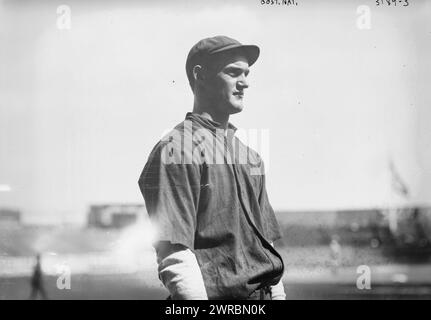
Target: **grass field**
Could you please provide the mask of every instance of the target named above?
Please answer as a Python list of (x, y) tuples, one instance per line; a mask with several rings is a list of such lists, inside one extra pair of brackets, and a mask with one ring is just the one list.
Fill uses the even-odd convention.
[[(288, 299), (398, 299), (431, 299), (431, 283), (417, 282), (398, 283), (393, 281), (378, 281), (368, 290), (359, 290), (353, 278), (349, 281), (340, 281), (337, 277), (344, 278), (342, 273), (340, 276), (328, 276), (323, 275), (311, 277), (311, 279), (285, 277), (284, 282)], [(81, 299), (123, 299), (134, 300), (138, 299), (149, 300), (165, 299), (168, 295), (167, 290), (163, 288), (161, 284), (147, 283), (143, 274), (114, 274), (112, 275), (80, 275), (72, 276), (70, 289), (59, 290), (56, 286), (57, 276), (47, 276), (44, 280), (46, 290), (49, 299), (66, 299), (70, 300)], [(29, 277), (13, 277), (11, 278), (0, 278), (0, 299), (28, 299), (30, 294)], [(430, 266), (427, 266), (428, 272), (426, 276), (430, 279)], [(417, 270), (411, 270), (411, 274), (417, 274)]]
[[(362, 248), (343, 247), (340, 268), (331, 270), (331, 262), (329, 258), (329, 250), (325, 245), (316, 247), (297, 247), (280, 249), (286, 265), (286, 271), (283, 278), (285, 289), (289, 299), (431, 299), (431, 264), (404, 265), (391, 263), (379, 255), (378, 251)], [(137, 299), (153, 300), (164, 299), (168, 296), (168, 292), (162, 285), (157, 276), (157, 268), (154, 262), (155, 256), (149, 254), (146, 259), (136, 260), (136, 269), (143, 271), (135, 272), (128, 267), (131, 262), (115, 260), (117, 256), (111, 256), (100, 259), (96, 269), (88, 269), (86, 263), (92, 255), (68, 256), (68, 260), (58, 256), (54, 261), (46, 261), (45, 265), (58, 261), (70, 261), (71, 270), (70, 289), (58, 289), (57, 284), (60, 274), (55, 274), (55, 269), (44, 268), (49, 271), (44, 275), (44, 282), (49, 299)], [(19, 275), (10, 274), (0, 277), (0, 299), (28, 299), (30, 294), (31, 259), (26, 259), (28, 272), (23, 272)], [(370, 266), (371, 274), (371, 289), (359, 290), (355, 284), (358, 276), (357, 267), (364, 264)]]
[[(30, 294), (30, 276), (36, 252), (43, 252), (44, 283), (49, 299), (164, 299), (169, 295), (157, 277), (157, 266), (154, 252), (149, 244), (143, 241), (141, 229), (134, 227), (122, 230), (107, 230), (55, 228), (31, 228), (3, 229), (0, 235), (0, 299), (28, 299)], [(289, 299), (431, 299), (431, 262), (413, 263), (402, 263), (393, 257), (384, 254), (381, 247), (341, 245), (339, 263), (339, 268), (333, 273), (330, 247), (326, 244), (301, 246), (284, 245), (282, 241), (278, 247), (286, 266), (283, 282)], [(361, 264), (371, 267), (371, 290), (361, 290), (356, 287), (357, 269)], [(56, 268), (59, 264), (69, 266), (71, 274), (71, 288), (60, 290), (57, 286), (59, 274)]]

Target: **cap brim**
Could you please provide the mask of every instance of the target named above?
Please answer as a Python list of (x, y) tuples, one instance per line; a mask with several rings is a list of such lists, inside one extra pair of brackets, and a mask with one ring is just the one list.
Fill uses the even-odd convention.
[(219, 53), (229, 51), (239, 51), (244, 53), (245, 54), (248, 61), (249, 66), (253, 65), (259, 57), (260, 51), (259, 47), (255, 45), (240, 45), (234, 44), (221, 48), (220, 48), (211, 52), (211, 54)]

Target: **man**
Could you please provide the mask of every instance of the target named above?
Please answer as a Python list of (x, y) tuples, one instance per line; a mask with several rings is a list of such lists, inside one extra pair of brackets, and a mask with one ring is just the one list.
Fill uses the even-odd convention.
[(38, 253), (36, 256), (36, 262), (33, 271), (31, 279), (31, 288), (30, 299), (33, 300), (37, 298), (37, 294), (40, 293), (42, 299), (46, 300), (47, 299), (47, 295), (44, 287), (43, 280), (43, 276), (41, 264), (41, 255)]
[(281, 279), (284, 269), (282, 258), (273, 247), (273, 242), (280, 237), (280, 231), (266, 192), (263, 162), (257, 153), (243, 144), (234, 135), (236, 129), (229, 121), (229, 116), (242, 111), (244, 91), (248, 86), (249, 67), (257, 60), (260, 51), (256, 45), (245, 45), (224, 35), (200, 40), (190, 51), (186, 63), (186, 71), (194, 96), (193, 112), (188, 113), (185, 120), (155, 146), (139, 179), (139, 185), (145, 200), (148, 212), (158, 231), (158, 240), (155, 246), (157, 254), (159, 277), (169, 291), (171, 299), (286, 299)]

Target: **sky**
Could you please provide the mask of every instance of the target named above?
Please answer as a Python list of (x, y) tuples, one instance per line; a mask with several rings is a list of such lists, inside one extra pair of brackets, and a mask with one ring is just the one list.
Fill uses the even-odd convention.
[[(431, 139), (430, 118), (431, 44), (431, 4), (425, 1), (411, 1), (408, 7), (375, 6), (375, 1), (299, 1), (297, 6), (264, 6), (258, 1), (145, 1), (51, 1), (0, 1), (0, 206), (20, 209), (26, 222), (84, 222), (89, 205), (100, 203), (144, 203), (137, 182), (151, 149), (164, 132), (183, 120), (186, 112), (191, 111), (193, 99), (184, 68), (188, 51), (201, 38), (223, 34), (260, 47), (261, 55), (249, 74), (250, 87), (246, 90), (244, 111), (230, 118), (235, 127), (258, 132), (258, 140), (268, 133), (268, 152), (262, 150), (267, 170), (267, 187), (270, 201), (276, 210), (318, 210), (381, 207), (404, 204), (431, 204)], [(390, 161), (409, 190), (409, 198), (401, 197), (394, 189)], [(364, 4), (369, 10), (369, 20), (363, 20)]]

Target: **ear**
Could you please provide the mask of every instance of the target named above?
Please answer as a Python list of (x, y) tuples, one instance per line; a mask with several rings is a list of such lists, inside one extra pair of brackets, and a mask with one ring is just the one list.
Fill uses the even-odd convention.
[(194, 80), (196, 81), (199, 80), (204, 80), (205, 78), (205, 77), (202, 66), (200, 65), (195, 65), (192, 70)]

